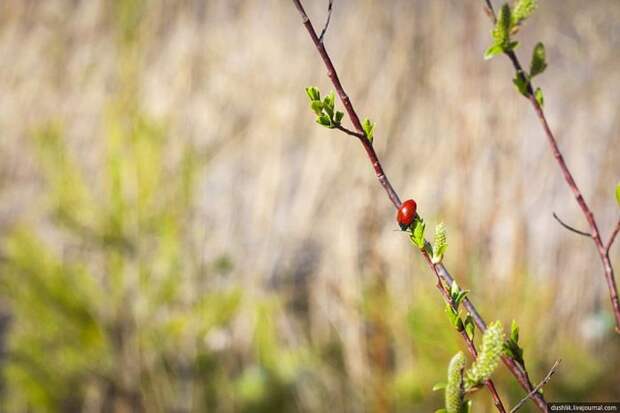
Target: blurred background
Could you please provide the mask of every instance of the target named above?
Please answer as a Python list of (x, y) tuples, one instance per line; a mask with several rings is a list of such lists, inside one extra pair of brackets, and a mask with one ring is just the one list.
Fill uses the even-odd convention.
[[(432, 275), (395, 223), (394, 212), (357, 141), (316, 125), (303, 88), (312, 85), (331, 90), (324, 68), (291, 2), (279, 0), (45, 0), (3, 0), (0, 7), (0, 412), (428, 412), (442, 407), (443, 395), (430, 389), (445, 378), (448, 360), (464, 345), (448, 321)], [(544, 392), (548, 400), (620, 400), (620, 352), (601, 266), (590, 241), (563, 230), (552, 218), (553, 211), (579, 229), (586, 225), (553, 159), (532, 109), (513, 88), (511, 66), (505, 58), (483, 61), (483, 52), (490, 43), (490, 24), (479, 1), (338, 0), (325, 41), (357, 112), (376, 121), (375, 145), (393, 184), (403, 198), (415, 197), (429, 228), (442, 221), (447, 225), (449, 246), (445, 263), (487, 320), (518, 321), (531, 380), (538, 382), (558, 357), (564, 362)], [(606, 239), (619, 213), (612, 194), (620, 174), (620, 86), (620, 3), (616, 0), (545, 0), (520, 33), (518, 53), (526, 63), (536, 40), (546, 43), (549, 67), (536, 83), (544, 89), (547, 114), (568, 162), (593, 209)], [(506, 405), (514, 405), (524, 394), (503, 366), (494, 375)], [(308, 0), (306, 6), (317, 27), (323, 25), (327, 1)], [(493, 412), (486, 390), (473, 395), (475, 412)], [(620, 246), (614, 246), (611, 260), (620, 268)]]

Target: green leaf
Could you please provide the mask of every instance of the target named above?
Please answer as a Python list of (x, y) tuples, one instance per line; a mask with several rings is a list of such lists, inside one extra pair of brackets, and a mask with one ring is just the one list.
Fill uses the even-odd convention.
[(464, 403), (463, 412), (464, 413), (470, 413), (472, 408), (472, 400), (469, 400)]
[(519, 328), (516, 322), (516, 320), (513, 320), (511, 326), (511, 331), (510, 338), (516, 343), (518, 343), (519, 339)]
[(616, 200), (619, 206), (620, 206), (620, 183), (618, 183), (616, 187), (615, 193), (616, 197)]
[(417, 217), (413, 224), (413, 229), (412, 233), (410, 237), (411, 241), (420, 249), (424, 249), (425, 245), (424, 230), (425, 232), (425, 223), (421, 218)]
[(323, 103), (323, 107), (327, 114), (333, 119), (334, 113), (335, 99), (335, 95), (333, 91), (332, 91), (325, 97)]
[(459, 312), (454, 309), (450, 304), (446, 304), (444, 310), (448, 317), (450, 321), (450, 322), (453, 326), (458, 328), (458, 326), (460, 319)]
[(539, 88), (538, 87), (535, 91), (534, 95), (536, 100), (539, 105), (539, 106), (543, 107), (544, 105), (544, 98), (542, 90)]
[(436, 413), (446, 413), (448, 412), (444, 409), (439, 409), (434, 412)]
[(518, 0), (514, 7), (512, 15), (512, 24), (516, 26), (521, 24), (525, 20), (532, 15), (535, 10), (537, 6), (537, 0)]
[(335, 115), (335, 119), (334, 120), (336, 124), (336, 125), (340, 125), (342, 118), (343, 120), (344, 113), (340, 111), (336, 111)]
[(322, 115), (321, 115), (316, 118), (316, 122), (321, 125), (329, 128), (333, 128), (331, 121), (328, 115), (324, 114)]
[(469, 292), (469, 290), (462, 290), (453, 298), (454, 302), (454, 304), (458, 309), (458, 307), (462, 301), (466, 296)]
[(447, 242), (447, 237), (445, 225), (442, 222), (435, 227), (435, 233), (433, 249), (432, 262), (436, 264), (442, 261), (443, 257), (448, 245)]
[(500, 10), (497, 20), (496, 24), (492, 32), (494, 43), (492, 44), (501, 46), (504, 51), (506, 48), (510, 42), (510, 32), (512, 24), (511, 17), (511, 10), (509, 4), (505, 3)]
[(456, 281), (457, 280), (453, 280), (450, 291), (451, 298), (454, 300), (459, 293), (460, 291), (460, 289)]
[(436, 383), (432, 388), (432, 391), (436, 391), (445, 389), (447, 384), (448, 383), (442, 382), (438, 382), (440, 383)]
[(530, 97), (527, 88), (528, 84), (527, 79), (523, 77), (526, 75), (521, 76), (518, 74), (516, 74), (514, 80), (513, 78), (513, 83), (521, 94), (526, 97)]
[(505, 48), (505, 51), (508, 51), (516, 49), (519, 45), (519, 42), (517, 41), (509, 41)]
[(365, 118), (362, 124), (362, 127), (368, 140), (372, 143), (374, 138), (374, 130), (375, 124), (367, 118)]
[(500, 45), (496, 45), (494, 44), (487, 49), (484, 54), (484, 60), (488, 60), (499, 54), (503, 53), (503, 47)]
[(547, 66), (545, 49), (543, 43), (540, 42), (536, 44), (533, 50), (532, 58), (530, 68), (530, 77), (534, 78), (533, 77), (539, 74), (543, 73)]
[(311, 102), (311, 107), (314, 112), (319, 116), (322, 114), (323, 108), (323, 104), (321, 101), (317, 100)]
[(523, 365), (524, 364), (523, 355), (523, 350), (511, 337), (504, 342), (503, 347), (503, 353), (514, 360)]
[(472, 315), (468, 315), (465, 319), (464, 324), (465, 330), (469, 338), (472, 340), (474, 339), (475, 329), (475, 325), (471, 316)]
[(458, 332), (462, 332), (465, 328), (463, 321), (459, 316), (456, 321), (455, 327)]
[(496, 24), (492, 31), (493, 44), (485, 51), (484, 58), (487, 60), (503, 52), (507, 52), (514, 49), (518, 46), (518, 42), (510, 40), (510, 32), (512, 28), (511, 11), (510, 6), (506, 3), (501, 7)]
[(320, 101), (320, 92), (318, 88), (317, 87), (311, 86), (312, 87), (307, 87), (305, 90), (311, 102), (314, 101)]

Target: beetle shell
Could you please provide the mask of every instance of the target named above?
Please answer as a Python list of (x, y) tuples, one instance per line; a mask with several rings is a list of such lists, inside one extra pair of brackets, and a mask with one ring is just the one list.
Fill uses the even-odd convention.
[(402, 230), (406, 230), (413, 222), (415, 218), (416, 214), (417, 205), (415, 201), (410, 199), (403, 202), (399, 209), (397, 213), (397, 221)]

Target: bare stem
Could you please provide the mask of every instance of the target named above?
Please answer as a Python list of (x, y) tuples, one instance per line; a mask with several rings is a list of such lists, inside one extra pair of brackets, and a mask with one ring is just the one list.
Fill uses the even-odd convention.
[[(565, 161), (555, 137), (549, 125), (542, 107), (537, 101), (534, 94), (534, 88), (531, 82), (524, 74), (521, 63), (512, 49), (504, 52), (510, 60), (517, 74), (527, 85), (528, 98), (534, 110), (538, 117), (546, 136), (551, 150), (562, 173), (563, 177), (573, 194), (590, 228), (590, 235), (595, 245), (604, 270), (604, 276), (607, 283), (616, 324), (616, 331), (620, 334), (620, 305), (614, 273), (608, 254), (608, 249), (603, 243), (595, 217), (591, 209), (586, 202), (580, 189), (576, 183), (572, 174)], [(494, 24), (497, 20), (496, 16), (492, 9), (491, 0), (484, 0), (485, 6), (485, 10), (491, 10), (490, 17)]]
[(617, 236), (620, 231), (620, 218), (616, 224), (615, 229), (614, 229), (606, 246), (606, 254), (608, 255), (611, 248)]
[[(361, 123), (355, 110), (339, 79), (336, 71), (323, 43), (319, 39), (313, 26), (303, 7), (301, 0), (292, 0), (299, 12), (304, 25), (310, 36), (327, 69), (327, 73), (345, 109), (352, 124), (357, 132), (345, 130), (344, 132), (352, 135), (359, 139), (364, 148), (376, 174), (377, 178), (386, 191), (390, 200), (397, 210), (401, 204), (400, 199), (384, 172), (379, 159), (371, 143), (365, 137)], [(546, 401), (540, 392), (536, 392), (530, 380), (526, 368), (512, 359), (504, 356), (502, 360), (508, 369), (515, 377), (525, 391), (530, 392), (534, 391), (532, 398), (541, 412), (548, 412)], [(427, 253), (423, 251), (421, 252), (431, 269), (438, 278), (440, 284), (442, 279), (447, 285), (452, 285), (453, 279), (443, 264), (433, 264)], [(476, 325), (483, 333), (486, 329), (486, 323), (470, 300), (466, 297), (462, 303), (464, 307), (472, 317)]]
[(590, 238), (591, 234), (587, 232), (578, 230), (562, 221), (555, 212), (553, 212), (553, 216), (560, 225), (561, 225), (568, 230), (577, 234)]
[(556, 371), (561, 361), (562, 360), (556, 360), (554, 364), (542, 381), (536, 386), (534, 390), (527, 395), (521, 400), (511, 409), (510, 413), (516, 413), (523, 405), (533, 394), (537, 392), (548, 383), (553, 375)]

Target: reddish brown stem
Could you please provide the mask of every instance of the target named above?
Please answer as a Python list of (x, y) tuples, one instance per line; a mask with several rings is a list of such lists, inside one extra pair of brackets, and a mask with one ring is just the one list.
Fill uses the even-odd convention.
[(319, 40), (312, 24), (299, 0), (293, 0), (302, 18), (304, 24), (327, 69), (327, 74), (333, 84), (350, 120), (358, 134), (354, 135), (359, 139), (367, 153), (379, 182), (383, 186), (395, 208), (399, 208), (401, 204), (400, 198), (387, 178), (379, 161), (370, 141), (366, 139), (362, 125), (358, 116), (352, 104), (341, 83), (337, 73), (329, 56), (322, 42)]
[[(590, 232), (589, 234), (595, 245), (604, 270), (604, 275), (608, 288), (614, 316), (616, 324), (616, 331), (620, 334), (620, 300), (618, 296), (617, 287), (613, 268), (608, 254), (609, 248), (603, 244), (600, 232), (594, 215), (584, 198), (582, 192), (576, 183), (572, 174), (566, 163), (560, 150), (556, 139), (549, 125), (542, 107), (537, 101), (534, 94), (534, 88), (531, 82), (525, 74), (520, 62), (513, 50), (508, 50), (505, 53), (510, 60), (517, 74), (527, 85), (528, 98), (543, 128), (553, 155), (562, 173), (563, 177), (573, 194), (589, 226)], [(492, 10), (489, 15), (494, 24), (497, 20), (491, 4), (490, 0), (485, 0), (485, 10)], [(614, 233), (612, 240), (616, 237)]]
[[(292, 0), (301, 15), (303, 23), (326, 67), (328, 76), (332, 82), (353, 126), (357, 132), (344, 130), (359, 139), (365, 150), (376, 174), (377, 178), (386, 191), (390, 200), (397, 210), (401, 204), (400, 199), (384, 172), (380, 162), (371, 142), (366, 138), (359, 118), (339, 79), (332, 62), (323, 44), (319, 40), (313, 26), (302, 5), (301, 0)], [(526, 392), (531, 393), (534, 388), (524, 367), (508, 357), (501, 357), (504, 363)], [(427, 253), (422, 251), (423, 256), (436, 276), (448, 285), (452, 285), (453, 279), (443, 264), (433, 264)], [(486, 323), (470, 300), (466, 297), (462, 303), (464, 307), (472, 317), (476, 325), (483, 333), (486, 329)], [(534, 392), (532, 398), (541, 412), (548, 412), (545, 400), (540, 392)]]

